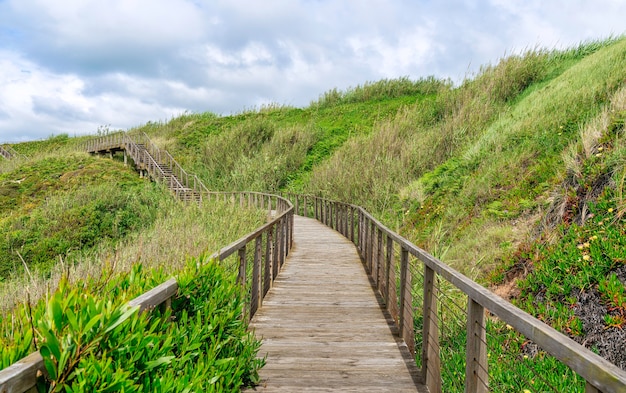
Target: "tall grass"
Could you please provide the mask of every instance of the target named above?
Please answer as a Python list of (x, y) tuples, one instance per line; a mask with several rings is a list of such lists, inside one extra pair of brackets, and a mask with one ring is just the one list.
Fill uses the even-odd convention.
[(4, 310), (10, 309), (15, 303), (22, 302), (29, 298), (33, 301), (44, 296), (56, 287), (61, 277), (65, 275), (72, 282), (80, 282), (87, 277), (99, 277), (104, 270), (127, 272), (132, 265), (139, 262), (147, 267), (161, 268), (168, 274), (174, 274), (184, 266), (187, 259), (206, 253), (211, 253), (258, 227), (266, 220), (265, 214), (256, 210), (241, 209), (232, 205), (221, 202), (212, 202), (201, 207), (194, 205), (185, 205), (173, 199), (165, 199), (160, 206), (154, 223), (135, 232), (122, 241), (117, 241), (113, 239), (100, 242), (95, 248), (60, 256), (57, 263), (47, 271), (34, 270), (30, 273), (15, 274), (9, 279), (0, 283), (0, 307)]
[(545, 193), (555, 185), (560, 175), (562, 150), (578, 135), (579, 127), (597, 114), (623, 81), (626, 75), (622, 66), (626, 41), (606, 41), (603, 51), (596, 49), (574, 63), (567, 55), (558, 62), (552, 52), (537, 50), (503, 59), (497, 65), (484, 67), (479, 75), (456, 88), (440, 91), (432, 101), (424, 100), (401, 112), (370, 135), (350, 140), (329, 160), (313, 169), (307, 189), (311, 192), (364, 205), (428, 250), (446, 250), (445, 260), (464, 272), (475, 276), (495, 265), (499, 257), (513, 248), (521, 238), (528, 237), (540, 214), (539, 208), (545, 204)]
[(322, 94), (318, 100), (311, 103), (311, 107), (321, 108), (349, 103), (368, 102), (406, 96), (430, 95), (449, 87), (451, 83), (449, 81), (437, 79), (431, 76), (413, 81), (407, 77), (403, 77), (395, 79), (384, 79), (374, 82), (370, 82), (342, 91), (335, 88)]

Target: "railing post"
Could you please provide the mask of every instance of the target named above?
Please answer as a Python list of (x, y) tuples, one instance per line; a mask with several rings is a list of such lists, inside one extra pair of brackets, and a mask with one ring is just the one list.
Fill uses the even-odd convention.
[(398, 310), (396, 274), (396, 267), (394, 257), (393, 240), (388, 234), (387, 239), (387, 253), (386, 260), (387, 272), (386, 276), (387, 284), (387, 295), (386, 299), (388, 311), (397, 324), (399, 320)]
[(374, 235), (376, 227), (374, 221), (370, 220), (368, 224), (367, 231), (367, 239), (368, 269), (369, 269), (368, 273), (373, 276), (374, 274), (374, 256), (373, 251), (374, 253)]
[(409, 251), (403, 247), (401, 253), (400, 301), (399, 323), (400, 333), (400, 337), (403, 338), (411, 354), (413, 354), (415, 349), (414, 339), (412, 295), (412, 282), (411, 273), (409, 269)]
[(263, 298), (261, 285), (262, 281), (261, 279), (262, 249), (262, 236), (258, 236), (255, 240), (255, 250), (253, 262), (253, 270), (251, 294), (250, 319), (254, 316), (257, 310), (261, 307)]
[(343, 216), (342, 214), (343, 220), (343, 235), (347, 238), (351, 240), (350, 237), (350, 228), (349, 224), (350, 220), (350, 207), (342, 204), (341, 208), (343, 212)]
[(365, 245), (364, 247), (365, 241), (365, 215), (364, 215), (362, 210), (359, 209), (359, 249), (361, 252), (361, 256), (367, 267), (367, 257), (365, 254)]
[(264, 264), (265, 263), (264, 269), (263, 292), (263, 297), (267, 294), (273, 283), (273, 235), (274, 229), (269, 227), (266, 232), (265, 239), (266, 243), (265, 256)]
[(282, 268), (284, 261), (284, 249), (285, 243), (284, 222), (284, 217), (278, 221), (278, 232), (279, 232), (278, 236), (279, 240), (278, 247), (278, 259), (279, 257), (278, 264), (281, 269)]
[(285, 241), (286, 245), (285, 252), (285, 256), (288, 256), (291, 248), (292, 242), (292, 222), (293, 214), (289, 214), (285, 217), (286, 233), (286, 237)]
[(246, 282), (246, 271), (247, 267), (246, 252), (246, 246), (244, 245), (243, 247), (238, 250), (239, 262), (239, 269), (237, 281), (238, 284), (245, 288)]
[(488, 373), (485, 312), (483, 307), (468, 296), (467, 323), (466, 363), (465, 384), (465, 393), (486, 393), (489, 391), (488, 386)]
[(294, 214), (291, 214), (290, 217), (290, 240), (289, 238), (290, 246), (289, 244), (290, 251), (292, 247), (293, 249), (293, 240), (294, 232), (295, 218)]
[(349, 207), (349, 211), (350, 217), (349, 215), (350, 237), (350, 241), (354, 243), (355, 243), (355, 239), (354, 234), (355, 236), (354, 219), (354, 208), (352, 205)]
[(378, 228), (377, 231), (377, 264), (376, 262), (377, 268), (375, 281), (379, 292), (382, 288), (383, 283), (384, 277), (383, 279), (384, 264), (382, 263), (384, 259), (383, 242), (383, 234), (382, 229)]
[(435, 272), (429, 267), (424, 264), (424, 288), (423, 327), (422, 350), (422, 377), (430, 393), (440, 393), (442, 390), (441, 381), (441, 377), (439, 337), (439, 330), (438, 326), (436, 294), (437, 289)]
[[(246, 288), (246, 272), (247, 268), (246, 249), (245, 245), (238, 250), (239, 268), (237, 283), (240, 285), (242, 294), (245, 296)], [(248, 317), (246, 314), (247, 306), (244, 302), (242, 313), (242, 318), (244, 321)]]
[(299, 199), (296, 195), (295, 200), (295, 204), (294, 209), (295, 207), (295, 213), (298, 214), (299, 214)]
[(381, 258), (382, 262), (381, 267), (381, 276), (379, 288), (380, 292), (384, 299), (387, 304), (387, 310), (389, 307), (388, 303), (389, 299), (389, 280), (390, 260), (391, 262), (390, 254), (393, 250), (389, 246), (389, 238), (387, 234), (382, 234), (381, 254), (382, 252)]
[(280, 231), (280, 222), (277, 222), (273, 230), (274, 231), (272, 259), (272, 280), (274, 280), (278, 275), (280, 265), (279, 258)]

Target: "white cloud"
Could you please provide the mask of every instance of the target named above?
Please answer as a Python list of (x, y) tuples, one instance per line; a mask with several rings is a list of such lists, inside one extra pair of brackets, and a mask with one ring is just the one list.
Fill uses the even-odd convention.
[(0, 141), (46, 137), (52, 133), (94, 132), (99, 125), (128, 128), (150, 121), (167, 119), (186, 110), (229, 113), (269, 102), (302, 106), (334, 87), (342, 89), (369, 81), (404, 76), (416, 78), (432, 75), (458, 80), (487, 63), (494, 63), (503, 55), (539, 45), (546, 47), (574, 45), (582, 41), (624, 33), (623, 17), (626, 13), (626, 2), (617, 0), (556, 0), (422, 1), (400, 0), (269, 0), (262, 2), (254, 0), (113, 0), (105, 2), (94, 0), (0, 0)]

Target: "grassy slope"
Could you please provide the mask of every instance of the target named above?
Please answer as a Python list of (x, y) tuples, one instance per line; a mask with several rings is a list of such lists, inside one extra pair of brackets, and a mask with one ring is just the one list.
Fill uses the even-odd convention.
[(54, 289), (62, 274), (70, 274), (72, 280), (78, 281), (87, 276), (97, 277), (105, 265), (112, 265), (120, 271), (128, 270), (133, 263), (141, 260), (145, 265), (162, 266), (171, 273), (182, 267), (187, 257), (213, 251), (245, 234), (264, 221), (263, 213), (253, 211), (239, 211), (228, 205), (217, 203), (201, 207), (179, 204), (165, 188), (140, 178), (131, 167), (125, 167), (121, 161), (89, 156), (79, 151), (79, 144), (85, 139), (60, 136), (41, 141), (16, 145), (15, 149), (29, 156), (27, 161), (0, 161), (0, 295), (0, 309), (10, 308), (14, 303), (25, 300), (28, 294), (32, 300), (45, 295), (47, 289)]
[(455, 88), (447, 82), (428, 79), (412, 82), (405, 79), (371, 83), (344, 92), (330, 91), (306, 108), (270, 107), (225, 117), (208, 114), (186, 114), (165, 124), (151, 123), (138, 128), (174, 154), (189, 171), (198, 173), (211, 189), (289, 190), (307, 192), (361, 204), (398, 231), (463, 272), (488, 284), (518, 278), (518, 304), (566, 332), (579, 336), (586, 334), (583, 320), (557, 305), (580, 300), (580, 291), (597, 291), (607, 310), (604, 318), (608, 329), (626, 326), (623, 286), (616, 271), (623, 263), (624, 216), (626, 208), (623, 195), (626, 155), (624, 139), (626, 39), (587, 43), (565, 51), (533, 51), (504, 59)]
[[(465, 273), (490, 285), (509, 278), (532, 249), (535, 256), (553, 247), (566, 249), (572, 241), (568, 228), (597, 205), (610, 205), (623, 216), (623, 127), (624, 109), (618, 102), (626, 77), (626, 39), (590, 42), (565, 51), (532, 51), (501, 60), (455, 88), (445, 81), (381, 81), (381, 85), (397, 87), (386, 91), (369, 84), (341, 93), (330, 91), (317, 102), (303, 109), (276, 107), (221, 118), (208, 114), (189, 114), (165, 124), (150, 124), (141, 128), (200, 173), (210, 186), (217, 189), (250, 189), (303, 191), (364, 205), (387, 223), (418, 244)], [(586, 289), (604, 287), (608, 273), (623, 256), (605, 253), (605, 264), (586, 285)], [(545, 288), (531, 282), (542, 274), (539, 265), (526, 264), (526, 272), (532, 273), (520, 283), (526, 300)], [(521, 301), (530, 312), (540, 315), (531, 301)], [(623, 221), (613, 220), (617, 233), (623, 233)], [(548, 275), (547, 281), (558, 284), (562, 279)], [(573, 288), (559, 284), (555, 291)], [(571, 324), (559, 325), (562, 330), (572, 329)], [(536, 260), (550, 260), (547, 252)], [(597, 189), (594, 193), (584, 193), (584, 189)], [(605, 151), (596, 158), (599, 146)]]

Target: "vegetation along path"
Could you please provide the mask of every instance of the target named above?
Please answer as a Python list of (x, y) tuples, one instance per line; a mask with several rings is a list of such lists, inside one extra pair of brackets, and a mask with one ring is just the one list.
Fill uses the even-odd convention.
[(294, 226), (294, 247), (268, 295), (252, 321), (251, 327), (263, 341), (260, 356), (267, 354), (267, 365), (260, 371), (261, 383), (254, 390), (268, 392), (317, 391), (347, 391), (354, 392), (383, 391), (406, 392), (426, 391), (416, 383), (418, 370), (403, 341), (393, 334), (393, 320), (383, 312), (354, 245), (342, 235), (313, 219), (296, 216)]

